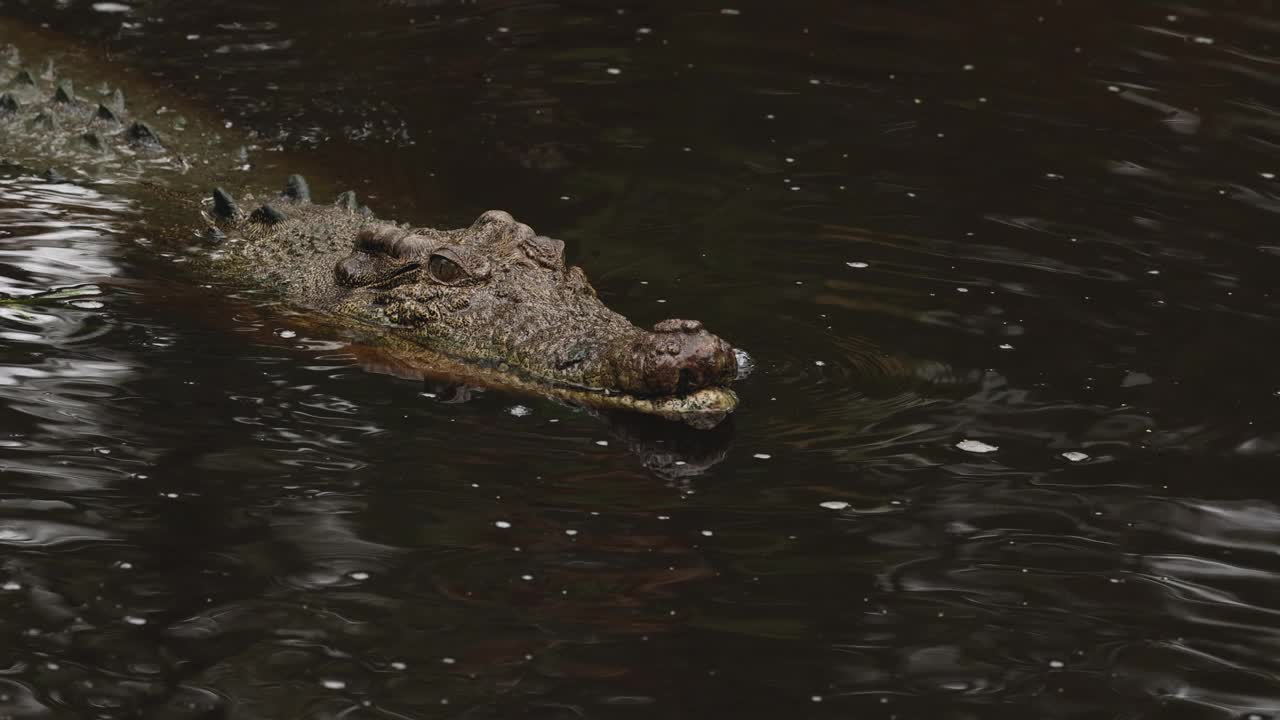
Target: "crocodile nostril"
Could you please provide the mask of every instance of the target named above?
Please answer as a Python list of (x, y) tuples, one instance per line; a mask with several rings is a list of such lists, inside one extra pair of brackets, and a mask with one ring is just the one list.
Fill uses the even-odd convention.
[(702, 331), (703, 327), (702, 323), (696, 320), (678, 319), (668, 319), (656, 323), (653, 327), (653, 332), (666, 333), (686, 333), (690, 334)]
[(489, 210), (480, 215), (475, 224), (477, 225), (498, 223), (509, 224), (516, 222), (514, 218), (510, 213), (499, 210)]

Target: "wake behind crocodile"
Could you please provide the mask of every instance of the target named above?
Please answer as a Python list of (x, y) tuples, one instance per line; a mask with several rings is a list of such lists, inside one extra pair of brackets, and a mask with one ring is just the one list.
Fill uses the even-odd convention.
[(413, 226), (379, 218), (349, 190), (330, 202), (315, 202), (306, 179), (296, 173), (283, 180), (283, 189), (267, 189), (269, 177), (235, 193), (223, 189), (243, 182), (253, 138), (200, 110), (133, 70), (113, 62), (101, 51), (6, 19), (0, 22), (2, 93), (0, 97), (0, 159), (54, 178), (112, 184), (146, 214), (156, 242), (185, 249), (195, 245), (197, 261), (185, 264), (193, 275), (269, 291), (305, 313), (301, 322), (319, 332), (351, 338), (397, 372), (541, 396), (596, 409), (638, 412), (703, 427), (714, 426), (736, 408), (737, 397), (728, 386), (739, 374), (739, 353), (695, 320), (669, 318), (644, 331), (602, 303), (582, 269), (565, 263), (563, 242), (537, 233), (502, 210), (485, 212), (469, 227), (447, 230)]

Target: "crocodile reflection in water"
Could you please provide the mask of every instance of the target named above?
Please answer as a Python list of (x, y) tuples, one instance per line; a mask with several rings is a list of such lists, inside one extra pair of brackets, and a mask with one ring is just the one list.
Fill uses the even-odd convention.
[[(119, 181), (148, 206), (188, 213), (188, 228), (203, 226), (209, 261), (190, 264), (209, 276), (240, 285), (273, 289), (288, 303), (309, 312), (306, 322), (377, 346), (394, 361), (470, 384), (541, 395), (603, 411), (640, 412), (703, 427), (714, 426), (736, 408), (737, 397), (728, 386), (738, 375), (737, 353), (695, 320), (669, 319), (644, 331), (602, 303), (581, 269), (564, 263), (563, 242), (538, 234), (503, 211), (487, 211), (469, 227), (453, 230), (418, 228), (376, 218), (347, 191), (333, 203), (313, 203), (305, 179), (291, 175), (282, 195), (201, 193), (201, 189), (227, 182), (239, 161), (214, 120), (187, 113), (163, 130), (135, 118), (130, 108), (139, 101), (177, 105), (181, 102), (114, 71), (95, 52), (5, 20), (1, 36), (23, 44), (0, 51), (0, 66), (9, 65), (13, 74), (7, 90), (0, 95), (0, 158), (27, 165), (53, 164), (66, 170)], [(23, 51), (61, 53), (60, 65), (35, 74), (22, 63)], [(87, 100), (72, 81), (99, 83), (108, 75)]]

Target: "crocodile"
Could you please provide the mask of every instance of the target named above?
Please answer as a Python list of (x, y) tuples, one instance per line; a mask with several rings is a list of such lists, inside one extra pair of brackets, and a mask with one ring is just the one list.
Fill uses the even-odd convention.
[[(353, 338), (387, 362), (436, 378), (550, 398), (599, 411), (630, 411), (704, 427), (714, 426), (735, 409), (739, 399), (729, 385), (738, 377), (741, 353), (693, 319), (667, 319), (643, 330), (601, 301), (582, 268), (566, 264), (563, 241), (539, 234), (504, 211), (487, 211), (467, 228), (437, 230), (379, 218), (348, 190), (331, 202), (317, 202), (301, 173), (283, 178), (283, 190), (264, 191), (265, 183), (233, 193), (223, 189), (246, 174), (246, 155), (253, 142), (158, 83), (114, 62), (105, 52), (11, 20), (0, 20), (0, 135), (0, 160), (35, 170), (49, 166), (50, 178), (107, 182), (157, 218), (148, 225), (191, 254), (190, 272), (249, 288), (260, 288), (302, 312), (299, 322), (318, 331)], [(32, 56), (53, 58), (34, 66), (25, 61)]]

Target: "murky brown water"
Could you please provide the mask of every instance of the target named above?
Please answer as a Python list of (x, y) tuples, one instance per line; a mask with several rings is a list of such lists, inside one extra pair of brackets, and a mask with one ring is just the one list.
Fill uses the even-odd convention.
[(454, 718), (1270, 718), (1280, 716), (1280, 368), (1272, 355), (1280, 345), (1280, 6), (1267, 0), (1196, 3), (993, 0), (974, 2), (490, 2), (5, 2), (0, 9), (103, 44), (224, 116), (307, 158), (318, 193), (356, 187), (385, 216), (455, 225), (497, 206), (564, 240), (610, 304), (641, 322), (692, 315), (751, 352), (758, 364), (733, 425), (710, 435), (613, 424), (545, 401), (429, 387), (365, 370), (327, 338), (292, 336), (287, 321), (202, 291), (146, 246), (136, 212), (104, 188), (40, 182), (29, 167), (0, 172), (0, 291), (17, 295), (70, 287), (76, 292), (0, 312), (0, 713), (11, 717)]

